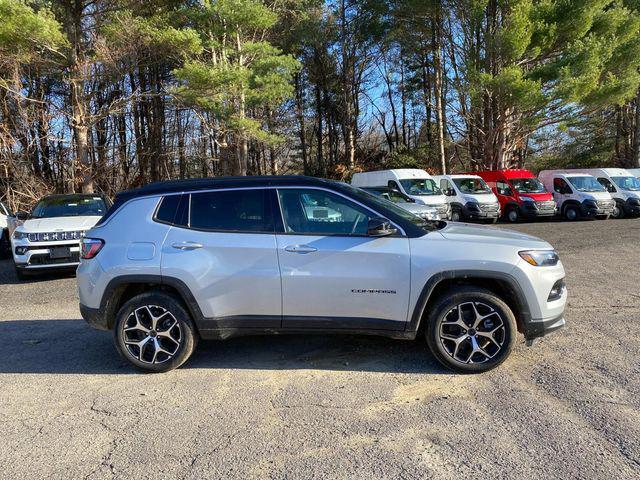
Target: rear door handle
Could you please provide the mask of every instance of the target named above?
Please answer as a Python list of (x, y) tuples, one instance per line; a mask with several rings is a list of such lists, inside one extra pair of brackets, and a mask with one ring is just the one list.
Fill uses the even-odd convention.
[(172, 247), (176, 249), (188, 251), (189, 250), (193, 250), (198, 249), (203, 247), (203, 245), (199, 243), (195, 242), (177, 242), (172, 244)]
[(291, 245), (284, 248), (288, 252), (305, 254), (308, 253), (316, 252), (317, 248), (306, 245)]

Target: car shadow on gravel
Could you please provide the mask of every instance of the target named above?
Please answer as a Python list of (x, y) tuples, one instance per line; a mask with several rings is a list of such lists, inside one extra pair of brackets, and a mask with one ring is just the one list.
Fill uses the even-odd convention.
[[(441, 374), (446, 372), (429, 353), (424, 342), (402, 341), (378, 337), (352, 336), (284, 335), (272, 336), (240, 337), (221, 341), (202, 341), (192, 357), (181, 369), (240, 369), (289, 370), (310, 369), (319, 370)], [(93, 330), (82, 320), (61, 319), (57, 320), (14, 320), (0, 321), (0, 373), (49, 374), (135, 374), (139, 373), (118, 355), (109, 332)]]
[(0, 260), (0, 285), (10, 285), (36, 283), (60, 279), (71, 278), (75, 277), (75, 269), (64, 269), (45, 271), (35, 274), (29, 274), (25, 280), (19, 280), (14, 270), (13, 261), (11, 260)]

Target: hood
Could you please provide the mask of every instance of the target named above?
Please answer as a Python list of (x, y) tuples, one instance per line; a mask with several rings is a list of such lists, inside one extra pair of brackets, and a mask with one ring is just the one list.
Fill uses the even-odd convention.
[(520, 233), (512, 230), (500, 229), (491, 227), (452, 222), (447, 222), (447, 226), (440, 230), (439, 233), (448, 240), (499, 245), (508, 245), (525, 249), (552, 249), (553, 247), (547, 242), (536, 237)]
[(413, 213), (421, 213), (428, 212), (437, 213), (437, 209), (433, 207), (416, 203), (403, 203), (397, 205), (402, 208)]
[(606, 192), (579, 192), (579, 191), (575, 193), (577, 193), (581, 195), (585, 200), (594, 200), (599, 201), (612, 200), (612, 197), (610, 193)]
[(417, 201), (422, 203), (424, 205), (441, 205), (447, 203), (445, 195), (409, 195)]
[(19, 227), (20, 231), (30, 233), (47, 232), (64, 231), (85, 230), (91, 228), (100, 220), (101, 216), (74, 216), (70, 217), (35, 218), (27, 220)]
[(539, 202), (544, 202), (554, 200), (553, 195), (549, 192), (545, 192), (543, 193), (518, 193), (519, 196), (529, 197), (533, 199), (534, 201)]
[(463, 194), (462, 197), (465, 202), (476, 202), (480, 204), (494, 204), (498, 203), (497, 197), (492, 193), (488, 194)]

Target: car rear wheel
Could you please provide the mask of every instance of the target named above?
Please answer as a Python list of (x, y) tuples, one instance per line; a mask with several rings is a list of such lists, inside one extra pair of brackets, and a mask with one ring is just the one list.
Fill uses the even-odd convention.
[(490, 291), (474, 287), (467, 287), (447, 293), (438, 303), (428, 317), (425, 332), (428, 345), (435, 358), (446, 367), (459, 373), (481, 373), (492, 369), (504, 362), (511, 352), (515, 343), (517, 330), (514, 314), (502, 300)]
[(115, 343), (120, 354), (135, 367), (146, 372), (165, 372), (179, 367), (192, 355), (197, 343), (197, 335), (190, 316), (180, 302), (170, 295), (163, 292), (147, 292), (139, 295), (126, 302), (117, 315), (114, 329)]

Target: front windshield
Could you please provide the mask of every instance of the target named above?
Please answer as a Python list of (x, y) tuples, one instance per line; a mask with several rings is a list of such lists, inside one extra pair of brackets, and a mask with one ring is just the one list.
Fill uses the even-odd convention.
[(432, 179), (403, 179), (399, 181), (407, 194), (412, 195), (442, 195), (440, 190)]
[(383, 209), (390, 210), (395, 214), (413, 223), (418, 226), (431, 230), (435, 229), (434, 222), (432, 221), (427, 221), (416, 215), (398, 206), (391, 201), (365, 190), (347, 184), (341, 185), (341, 186), (350, 190), (355, 196), (365, 196), (370, 201)]
[(574, 176), (572, 177), (566, 177), (569, 181), (578, 191), (585, 192), (604, 192), (606, 191), (605, 187), (600, 184), (594, 177), (588, 176)]
[(640, 179), (632, 176), (623, 176), (619, 177), (610, 177), (616, 185), (623, 190), (632, 191), (640, 191)]
[(467, 194), (490, 194), (491, 190), (488, 186), (482, 179), (478, 178), (454, 178), (453, 181), (461, 192)]
[(544, 186), (538, 179), (534, 178), (522, 178), (518, 179), (510, 179), (510, 181), (516, 190), (520, 193), (545, 193), (546, 191)]
[(59, 217), (82, 216), (102, 216), (107, 211), (104, 200), (100, 197), (96, 196), (64, 195), (66, 196), (54, 196), (43, 199), (35, 206), (32, 212), (32, 218), (46, 218)]

